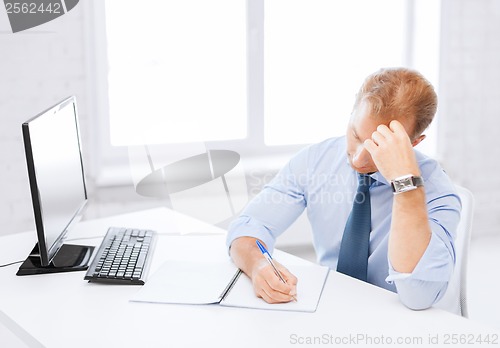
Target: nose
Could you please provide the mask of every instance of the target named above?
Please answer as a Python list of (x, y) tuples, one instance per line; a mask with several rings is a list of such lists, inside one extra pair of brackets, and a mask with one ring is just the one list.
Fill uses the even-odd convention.
[(370, 164), (371, 158), (370, 154), (369, 153), (365, 148), (363, 145), (359, 145), (352, 161), (354, 166), (359, 168), (368, 166)]

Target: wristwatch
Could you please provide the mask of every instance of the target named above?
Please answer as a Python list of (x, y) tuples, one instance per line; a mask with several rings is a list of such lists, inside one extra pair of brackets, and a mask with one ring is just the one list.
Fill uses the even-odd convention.
[(423, 186), (424, 182), (421, 176), (414, 176), (410, 174), (409, 174), (397, 178), (391, 181), (391, 184), (393, 191), (394, 194), (397, 194), (409, 191), (416, 189), (421, 186)]

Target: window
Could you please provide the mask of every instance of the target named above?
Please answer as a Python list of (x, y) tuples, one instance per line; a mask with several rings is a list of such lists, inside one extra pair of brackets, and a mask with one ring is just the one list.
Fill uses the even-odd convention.
[[(439, 1), (364, 0), (342, 1), (320, 0), (265, 0), (264, 63), (264, 85), (265, 144), (272, 145), (302, 144), (317, 142), (330, 137), (344, 134), (354, 101), (355, 94), (366, 76), (382, 67), (397, 66), (407, 66), (417, 68), (437, 87), (437, 74), (439, 35)], [(434, 143), (425, 150), (433, 151)]]
[(265, 3), (265, 123), (265, 143), (271, 145), (281, 145), (293, 143), (311, 143), (336, 135), (344, 134), (357, 90), (366, 76), (384, 66), (403, 66), (406, 30), (405, 11), (405, 2), (398, 0), (373, 1), (369, 0), (343, 1), (319, 0), (272, 0)]
[[(111, 153), (116, 146), (146, 143), (180, 143), (205, 140), (207, 146), (237, 150), (243, 155), (269, 154), (295, 151), (304, 144), (343, 134), (357, 90), (367, 75), (383, 66), (406, 66), (418, 69), (437, 87), (438, 66), (440, 1), (412, 0), (350, 0), (342, 1), (320, 0), (216, 0), (141, 1), (141, 8), (148, 8), (147, 12), (138, 12), (136, 1), (107, 1), (105, 18), (108, 44), (103, 44), (110, 70), (106, 72), (109, 84), (108, 101), (99, 104), (107, 109), (100, 112), (104, 130), (101, 153)], [(435, 154), (435, 142), (432, 138), (422, 143), (428, 153)]]
[[(109, 68), (109, 92), (111, 143), (115, 145), (132, 145), (158, 143), (177, 143), (246, 138), (246, 17), (244, 0), (198, 0), (164, 1), (141, 0), (140, 5), (135, 1), (106, 1)], [(138, 6), (149, 11), (142, 13), (138, 12)]]

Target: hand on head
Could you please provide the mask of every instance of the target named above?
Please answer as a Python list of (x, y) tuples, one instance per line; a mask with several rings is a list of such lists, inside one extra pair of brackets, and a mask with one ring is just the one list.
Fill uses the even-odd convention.
[(420, 171), (414, 154), (413, 147), (421, 141), (424, 136), (420, 137), (412, 143), (403, 125), (398, 120), (392, 120), (388, 126), (382, 124), (378, 126), (376, 130), (372, 133), (371, 138), (364, 140), (364, 147), (370, 154), (379, 172), (388, 180), (392, 180), (403, 175), (410, 174), (419, 175)]

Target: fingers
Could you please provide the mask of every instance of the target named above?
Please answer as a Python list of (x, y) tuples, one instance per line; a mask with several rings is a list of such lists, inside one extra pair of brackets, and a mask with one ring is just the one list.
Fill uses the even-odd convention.
[(281, 265), (277, 264), (281, 267), (278, 267), (281, 274), (287, 283), (288, 284), (294, 286), (296, 286), (298, 281), (297, 277), (290, 273), (288, 269), (287, 269)]
[[(372, 133), (371, 139), (375, 144), (380, 145), (384, 140), (385, 142), (386, 137), (381, 132), (377, 131), (376, 131)], [(382, 128), (380, 125), (378, 128)]]
[(269, 287), (262, 287), (258, 294), (257, 295), (265, 300), (266, 302), (271, 303), (286, 303), (292, 301), (293, 299), (291, 295), (281, 293), (276, 291)]
[(389, 125), (390, 130), (391, 130), (395, 133), (402, 133), (406, 134), (406, 131), (402, 124), (398, 121), (396, 120), (392, 120)]
[(367, 151), (373, 156), (374, 151), (376, 151), (377, 147), (378, 147), (373, 140), (369, 139), (366, 139), (364, 142), (364, 146)]
[[(371, 136), (371, 140), (375, 145), (380, 146), (385, 143), (390, 142), (396, 137), (397, 138), (404, 137), (408, 137), (406, 130), (400, 122), (396, 120), (392, 120), (389, 124), (389, 126), (382, 124), (377, 127), (376, 131), (373, 132)], [(372, 143), (368, 142), (369, 146)]]
[[(288, 275), (287, 274), (288, 279), (294, 278), (295, 283), (285, 283), (281, 280), (272, 267), (269, 267), (263, 271), (265, 271), (265, 282), (263, 289), (267, 294), (270, 297), (276, 302), (288, 302), (292, 300), (296, 294), (296, 278), (287, 271)], [(283, 268), (281, 268), (280, 273), (285, 280), (287, 281), (283, 273)]]
[(392, 135), (392, 130), (390, 129), (385, 125), (382, 124), (377, 127), (377, 132), (384, 136), (384, 137), (388, 137)]
[(283, 277), (288, 283), (283, 283), (274, 271), (274, 269), (269, 264), (264, 267), (261, 267), (257, 273), (253, 277), (254, 290), (257, 296), (262, 298), (269, 303), (283, 303), (292, 301), (296, 295), (296, 290), (297, 278), (281, 265), (277, 264), (277, 267)]
[(388, 181), (407, 173), (419, 173), (418, 164), (416, 160), (408, 134), (402, 124), (396, 120), (392, 120), (388, 126), (382, 124), (378, 126), (376, 130), (372, 133), (370, 138), (366, 139), (363, 144), (365, 149), (369, 152), (374, 163), (378, 170)]

